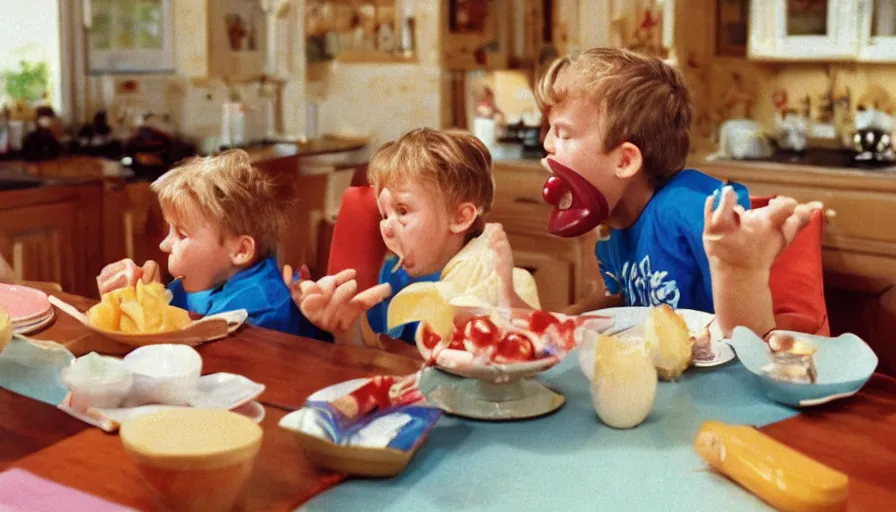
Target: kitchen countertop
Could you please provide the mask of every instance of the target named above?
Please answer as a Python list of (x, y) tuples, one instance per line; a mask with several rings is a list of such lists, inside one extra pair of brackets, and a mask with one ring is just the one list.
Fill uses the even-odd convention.
[[(33, 162), (20, 160), (0, 161), (0, 190), (6, 190), (58, 185), (80, 184), (92, 182), (99, 182), (107, 179), (131, 181), (135, 180), (139, 181), (144, 178), (120, 174), (120, 162), (91, 156), (67, 155), (56, 159)], [(285, 159), (356, 151), (365, 148), (369, 141), (365, 138), (346, 138), (330, 136), (325, 136), (318, 139), (303, 141), (259, 145), (242, 148), (247, 151), (253, 164), (260, 164)]]
[(328, 154), (360, 150), (367, 146), (368, 138), (358, 138), (327, 136), (319, 138), (305, 141), (283, 142), (248, 147), (243, 149), (248, 152), (253, 163), (274, 160), (282, 158), (314, 156)]
[[(106, 163), (97, 158), (78, 156), (66, 156), (52, 160), (35, 162), (25, 161), (0, 161), (0, 179), (12, 183), (18, 182), (21, 186), (13, 186), (4, 188), (33, 188), (43, 186), (78, 184), (93, 182), (101, 182), (104, 178), (104, 167)], [(112, 165), (119, 165), (113, 161)]]
[(711, 174), (715, 171), (723, 171), (725, 176), (735, 181), (760, 179), (769, 183), (817, 185), (823, 182), (826, 187), (836, 186), (845, 190), (852, 189), (866, 190), (871, 189), (883, 191), (896, 191), (896, 166), (874, 169), (838, 167), (829, 167), (762, 161), (732, 160), (720, 160), (708, 161), (703, 159), (688, 162), (687, 166)]
[[(701, 156), (687, 161), (686, 168), (696, 169), (711, 175), (722, 175), (727, 179), (740, 182), (760, 181), (785, 185), (798, 185), (834, 187), (844, 190), (878, 190), (882, 192), (896, 192), (896, 166), (879, 168), (839, 167), (820, 166), (778, 162), (747, 160), (707, 160)], [(494, 160), (494, 166), (509, 169), (545, 173), (538, 159), (525, 159)]]
[(519, 169), (535, 171), (542, 173), (547, 173), (541, 163), (541, 158), (523, 158), (521, 159), (497, 159), (493, 160), (493, 165), (496, 166), (511, 167)]

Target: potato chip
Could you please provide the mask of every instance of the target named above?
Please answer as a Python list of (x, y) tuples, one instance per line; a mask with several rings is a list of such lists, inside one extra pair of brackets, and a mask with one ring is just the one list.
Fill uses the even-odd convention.
[(88, 318), (91, 324), (103, 330), (115, 331), (119, 329), (121, 314), (118, 305), (109, 300), (104, 297), (103, 301), (91, 308), (88, 312)]
[(122, 288), (105, 293), (100, 302), (91, 308), (87, 315), (91, 324), (102, 330), (139, 334), (144, 333), (160, 333), (181, 330), (192, 322), (187, 311), (170, 305), (172, 295), (160, 282), (146, 283), (138, 281), (135, 287)]
[(135, 301), (123, 301), (120, 305), (122, 313), (120, 327), (121, 332), (130, 333), (136, 333), (147, 332), (145, 328), (146, 324), (144, 312), (142, 305)]

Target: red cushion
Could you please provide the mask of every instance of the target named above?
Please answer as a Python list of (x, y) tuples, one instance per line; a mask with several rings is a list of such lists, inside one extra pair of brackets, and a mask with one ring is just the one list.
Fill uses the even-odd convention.
[(364, 290), (377, 284), (380, 269), (386, 253), (386, 247), (382, 239), (379, 226), (381, 218), (376, 202), (374, 189), (369, 186), (354, 186), (348, 188), (343, 194), (337, 219), (334, 227), (329, 256), (327, 274), (332, 275), (349, 268), (357, 270), (358, 290)]
[[(790, 330), (829, 337), (830, 331), (824, 294), (822, 259), (822, 234), (824, 218), (821, 211), (814, 211), (807, 226), (796, 237), (777, 257), (771, 268), (770, 284), (777, 329)], [(765, 207), (773, 197), (751, 197), (751, 208)]]

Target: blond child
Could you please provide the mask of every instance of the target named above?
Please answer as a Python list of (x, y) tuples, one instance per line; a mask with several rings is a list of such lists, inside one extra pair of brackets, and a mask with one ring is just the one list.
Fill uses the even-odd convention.
[[(554, 206), (548, 229), (561, 236), (578, 236), (603, 224), (612, 229), (596, 245), (596, 252), (607, 295), (592, 297), (570, 308), (570, 314), (618, 305), (649, 306), (662, 304), (713, 312), (726, 335), (738, 324), (763, 334), (776, 327), (768, 281), (772, 261), (807, 222), (811, 210), (819, 205), (799, 205), (790, 198), (777, 198), (768, 207), (750, 211), (750, 195), (743, 185), (725, 183), (693, 169), (684, 169), (689, 149), (689, 132), (694, 114), (691, 96), (680, 72), (661, 60), (618, 49), (598, 48), (556, 60), (541, 79), (535, 95), (547, 111), (550, 127), (543, 144), (549, 156), (543, 162), (554, 174), (546, 184), (545, 199)], [(714, 212), (714, 199), (722, 199)]]
[[(250, 324), (290, 333), (313, 337), (319, 333), (304, 317), (291, 300), (289, 290), (282, 281), (275, 258), (278, 242), (286, 222), (285, 203), (277, 197), (270, 177), (252, 165), (246, 151), (232, 150), (219, 155), (193, 159), (169, 171), (150, 185), (158, 197), (169, 231), (159, 247), (168, 257), (167, 273), (176, 278), (166, 286), (173, 294), (172, 305), (203, 315), (246, 308)], [(127, 259), (105, 266), (97, 280), (101, 295), (116, 288), (135, 285), (138, 279), (148, 282), (162, 280), (159, 265), (151, 260), (139, 268), (132, 260)]]
[(491, 155), (481, 141), (468, 134), (448, 133), (425, 128), (411, 131), (395, 141), (384, 144), (371, 158), (368, 169), (369, 180), (375, 190), (378, 207), (382, 216), (381, 233), (390, 254), (381, 267), (378, 285), (359, 293), (351, 270), (313, 282), (307, 281), (292, 283), (294, 299), (308, 319), (322, 329), (332, 333), (338, 343), (360, 344), (364, 342), (362, 331), (375, 334), (384, 333), (413, 344), (416, 323), (401, 326), (391, 331), (386, 330), (386, 315), (389, 305), (389, 297), (414, 282), (437, 281), (444, 266), (474, 237), (487, 235), (490, 248), (498, 254), (497, 270), (502, 286), (513, 289), (513, 261), (508, 240), (502, 228), (495, 224), (484, 225), (483, 216), (490, 210), (494, 196), (494, 182), (491, 170)]

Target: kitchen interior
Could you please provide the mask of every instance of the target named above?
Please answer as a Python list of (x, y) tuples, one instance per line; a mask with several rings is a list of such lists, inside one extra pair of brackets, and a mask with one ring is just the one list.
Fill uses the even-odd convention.
[(308, 264), (316, 277), (326, 273), (329, 243), (344, 188), (365, 183), (366, 158), (381, 144), (419, 126), (471, 131), (494, 153), (497, 194), (489, 220), (504, 224), (518, 263), (534, 272), (545, 308), (557, 310), (601, 288), (593, 253), (596, 236), (563, 240), (547, 233), (541, 190), (545, 176), (539, 165), (544, 122), (531, 88), (554, 57), (598, 45), (624, 47), (670, 59), (684, 72), (692, 88), (696, 110), (689, 166), (747, 185), (754, 196), (781, 194), (825, 202), (822, 256), (831, 333), (854, 332), (869, 342), (880, 358), (879, 371), (896, 376), (896, 349), (887, 335), (896, 328), (896, 232), (888, 227), (896, 202), (896, 165), (892, 139), (896, 109), (896, 0), (325, 0), (32, 0), (3, 15), (0, 45), (0, 251), (22, 280), (55, 282), (71, 293), (97, 297), (95, 277), (104, 264), (126, 257), (139, 261), (161, 258), (158, 246), (167, 228), (148, 184), (181, 159), (234, 147), (246, 148), (257, 165), (275, 175), (284, 193), (294, 198), (290, 232), (278, 254), (281, 264)]

